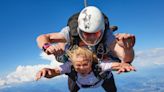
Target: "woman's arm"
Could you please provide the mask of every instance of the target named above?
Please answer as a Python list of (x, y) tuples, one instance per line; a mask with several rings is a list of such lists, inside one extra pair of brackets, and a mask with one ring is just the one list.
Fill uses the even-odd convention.
[(120, 62), (122, 63), (116, 62), (112, 62), (108, 61), (106, 62), (102, 62), (100, 65), (100, 66), (103, 72), (104, 71), (110, 70), (117, 71), (117, 73), (121, 73), (126, 72), (135, 71), (135, 68), (131, 65), (128, 63)]
[(56, 68), (53, 69), (49, 68), (44, 68), (40, 70), (37, 74), (35, 79), (38, 80), (42, 77), (51, 78), (52, 78), (56, 76), (71, 72), (71, 64), (72, 66), (71, 61), (70, 63), (69, 61), (61, 65), (56, 67)]
[(37, 74), (35, 79), (38, 80), (42, 77), (50, 78), (60, 75), (60, 70), (56, 68), (54, 69), (48, 68), (44, 68), (40, 70)]
[(112, 62), (111, 69), (117, 71), (117, 73), (120, 73), (118, 74), (125, 72), (135, 71), (135, 68), (131, 65), (128, 63), (123, 63), (125, 62), (120, 63), (116, 62)]

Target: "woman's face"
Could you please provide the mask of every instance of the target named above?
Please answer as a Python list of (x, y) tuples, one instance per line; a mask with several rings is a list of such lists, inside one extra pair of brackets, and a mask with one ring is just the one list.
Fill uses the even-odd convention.
[(76, 56), (78, 57), (74, 58), (73, 67), (74, 65), (75, 71), (76, 71), (82, 75), (84, 75), (84, 76), (90, 73), (92, 69), (92, 64), (91, 59), (88, 59), (83, 56)]

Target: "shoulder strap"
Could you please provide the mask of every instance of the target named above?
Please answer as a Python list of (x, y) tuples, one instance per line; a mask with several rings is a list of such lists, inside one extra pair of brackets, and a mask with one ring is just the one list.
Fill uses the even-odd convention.
[(70, 32), (72, 36), (78, 36), (77, 30), (78, 24), (77, 20), (78, 21), (79, 12), (74, 14), (68, 19), (67, 27), (68, 25), (71, 31)]
[(107, 79), (110, 72), (111, 71), (106, 71), (102, 72), (101, 67), (97, 64), (99, 63), (93, 63), (92, 65), (92, 69), (94, 74), (96, 77), (97, 78), (100, 80), (103, 79)]
[(106, 51), (106, 44), (105, 46), (106, 38), (107, 31), (109, 31), (109, 21), (107, 16), (103, 13), (105, 25), (105, 29), (104, 34), (101, 41), (95, 46), (96, 51), (95, 51), (97, 55), (98, 58), (101, 59), (103, 58), (103, 54), (106, 53), (107, 49)]
[(92, 64), (92, 70), (96, 78), (97, 77), (99, 79), (101, 79), (100, 75), (99, 75), (101, 71), (101, 69), (98, 65), (98, 63), (94, 62)]
[(101, 59), (103, 59), (103, 54), (107, 53), (107, 47), (105, 41), (106, 43), (107, 36), (106, 35), (108, 31), (112, 31), (113, 32), (117, 30), (119, 28), (116, 26), (110, 26), (109, 21), (107, 16), (103, 13), (105, 25), (105, 29), (104, 34), (101, 41), (100, 40), (99, 45), (98, 43), (95, 47), (96, 52), (95, 50), (95, 54), (96, 53), (98, 58)]
[(78, 21), (79, 12), (77, 13), (76, 13), (70, 17), (68, 21), (67, 26), (69, 26), (70, 30), (69, 35), (70, 33), (70, 43), (71, 47), (70, 48), (74, 47), (72, 46), (74, 45), (78, 45), (80, 40), (80, 38), (77, 31), (78, 24), (77, 20)]
[(71, 68), (71, 72), (70, 73), (66, 73), (67, 76), (68, 74), (68, 77), (72, 79), (74, 81), (78, 80), (77, 79), (77, 73), (74, 68), (72, 64)]

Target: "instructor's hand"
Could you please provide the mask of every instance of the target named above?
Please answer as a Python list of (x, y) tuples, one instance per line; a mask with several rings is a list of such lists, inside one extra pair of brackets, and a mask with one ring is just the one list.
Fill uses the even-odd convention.
[(135, 36), (131, 34), (121, 33), (117, 34), (115, 36), (117, 40), (116, 40), (119, 46), (120, 46), (126, 49), (130, 49), (133, 48), (134, 44), (135, 46)]
[(64, 53), (64, 49), (65, 45), (64, 43), (57, 43), (57, 44), (49, 46), (45, 51), (45, 53), (49, 54), (47, 55), (54, 54), (55, 56), (58, 55), (62, 55)]

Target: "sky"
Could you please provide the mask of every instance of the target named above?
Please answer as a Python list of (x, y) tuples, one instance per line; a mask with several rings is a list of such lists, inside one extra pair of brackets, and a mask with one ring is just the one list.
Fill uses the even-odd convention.
[[(66, 26), (68, 18), (73, 14), (80, 11), (84, 8), (83, 0), (0, 0), (0, 40), (1, 44), (0, 51), (0, 85), (15, 83), (19, 83), (19, 81), (11, 78), (17, 78), (21, 76), (25, 76), (20, 78), (21, 82), (31, 81), (34, 76), (28, 76), (29, 72), (33, 72), (33, 74), (42, 67), (45, 67), (50, 65), (54, 65), (54, 63), (48, 61), (52, 61), (53, 56), (45, 59), (46, 55), (44, 55), (37, 45), (36, 40), (37, 36), (47, 33), (58, 32), (64, 27)], [(164, 54), (160, 51), (163, 51), (164, 45), (164, 30), (163, 32), (164, 26), (164, 10), (163, 12), (164, 6), (164, 0), (88, 0), (88, 5), (96, 6), (103, 12), (108, 16), (111, 25), (116, 25), (120, 28), (114, 33), (130, 33), (136, 35), (136, 43), (134, 47), (136, 54), (136, 58), (134, 61), (137, 67), (139, 65), (137, 64), (146, 65), (138, 62), (146, 58), (150, 58), (146, 61), (152, 60), (157, 61), (156, 64), (161, 64)], [(149, 52), (154, 53), (153, 56), (157, 58), (153, 59)], [(151, 66), (155, 63), (150, 63), (151, 64), (147, 66)], [(147, 61), (146, 64), (149, 64)]]

